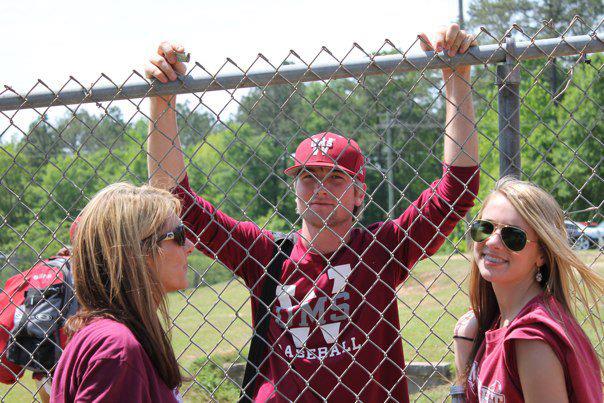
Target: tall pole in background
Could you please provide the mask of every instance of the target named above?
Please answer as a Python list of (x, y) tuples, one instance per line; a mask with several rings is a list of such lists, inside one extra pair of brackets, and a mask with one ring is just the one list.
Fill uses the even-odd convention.
[(394, 119), (389, 112), (386, 112), (380, 115), (380, 122), (377, 127), (384, 131), (384, 138), (386, 150), (385, 149), (386, 157), (386, 167), (380, 167), (381, 171), (380, 172), (387, 182), (387, 197), (388, 207), (387, 219), (395, 219), (394, 210), (394, 164), (394, 159), (392, 147), (392, 128), (394, 121)]
[(392, 120), (388, 119), (387, 123), (386, 134), (386, 153), (387, 161), (386, 173), (388, 181), (388, 213), (389, 219), (395, 219), (394, 206), (395, 205), (394, 198), (394, 168), (393, 153), (392, 146), (393, 148), (392, 137)]
[(506, 54), (506, 62), (497, 66), (498, 104), (499, 126), (499, 143), (500, 177), (511, 175), (517, 178), (521, 177), (520, 127), (520, 82), (521, 78), (516, 56), (517, 52), (514, 38), (510, 36), (506, 38), (505, 46)]
[(463, 0), (458, 0), (458, 23), (460, 27), (460, 29), (464, 29), (464, 25), (463, 6)]

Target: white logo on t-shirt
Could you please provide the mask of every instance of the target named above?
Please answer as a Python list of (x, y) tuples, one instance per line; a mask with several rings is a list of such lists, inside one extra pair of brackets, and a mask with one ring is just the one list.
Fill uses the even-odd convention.
[(480, 387), (479, 396), (479, 401), (482, 403), (505, 403), (505, 396), (502, 392), (501, 384), (498, 380), (494, 380), (489, 387), (483, 386)]
[[(320, 359), (330, 356), (338, 355), (345, 351), (355, 350), (360, 348), (355, 339), (349, 340), (336, 344), (342, 328), (342, 323), (349, 320), (350, 310), (350, 293), (343, 291), (352, 269), (349, 263), (328, 268), (326, 275), (333, 282), (329, 293), (314, 286), (298, 304), (295, 300), (296, 285), (281, 285), (277, 287), (277, 296), (279, 304), (276, 309), (277, 317), (277, 322), (291, 334), (296, 349), (295, 353), (288, 345), (284, 350), (286, 355), (310, 359)], [(311, 334), (311, 325), (319, 328), (324, 340), (324, 346), (312, 349), (306, 349), (306, 343)]]

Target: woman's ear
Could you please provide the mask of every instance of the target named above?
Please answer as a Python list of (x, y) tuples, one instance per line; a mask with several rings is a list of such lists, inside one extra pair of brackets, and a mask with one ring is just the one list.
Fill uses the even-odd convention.
[(541, 267), (545, 265), (546, 261), (546, 251), (544, 246), (540, 243), (539, 244), (539, 251), (536, 264), (537, 264), (537, 267)]

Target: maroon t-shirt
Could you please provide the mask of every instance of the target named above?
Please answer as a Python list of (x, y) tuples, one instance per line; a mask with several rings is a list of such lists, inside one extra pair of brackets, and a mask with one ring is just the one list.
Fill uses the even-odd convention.
[(524, 402), (517, 366), (514, 340), (537, 340), (547, 343), (553, 350), (563, 367), (567, 393), (570, 402), (583, 403), (599, 403), (603, 401), (601, 376), (597, 356), (588, 339), (577, 323), (552, 296), (547, 297), (540, 295), (529, 302), (508, 326), (488, 331), (472, 365), (467, 388), (467, 402), (503, 402), (507, 403)]
[[(319, 398), (342, 401), (408, 401), (408, 394), (397, 306), (396, 289), (407, 276), (410, 268), (421, 258), (436, 252), (457, 223), (473, 205), (479, 182), (477, 167), (454, 167), (445, 167), (442, 178), (435, 182), (397, 219), (353, 229), (348, 243), (332, 254), (326, 256), (307, 250), (299, 235), (289, 259), (284, 262), (280, 284), (277, 288), (277, 301), (273, 305), (268, 337), (273, 349), (262, 368), (256, 401), (315, 401)], [(273, 234), (250, 222), (237, 221), (221, 212), (192, 191), (186, 176), (174, 192), (183, 201), (182, 219), (198, 238), (191, 237), (198, 248), (207, 255), (218, 259), (242, 278), (257, 298), (261, 293), (265, 270), (274, 254)]]
[(64, 351), (57, 365), (53, 379), (51, 397), (51, 402), (119, 402), (177, 402), (181, 401), (177, 390), (170, 390), (157, 373), (146, 352), (130, 330), (122, 324), (109, 319), (99, 319), (84, 327), (75, 334)]

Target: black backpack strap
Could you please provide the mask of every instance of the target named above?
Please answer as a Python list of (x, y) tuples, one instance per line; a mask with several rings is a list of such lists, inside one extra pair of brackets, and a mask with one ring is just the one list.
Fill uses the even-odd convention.
[(64, 320), (76, 314), (78, 309), (78, 303), (74, 293), (75, 289), (73, 275), (71, 268), (70, 259), (65, 259), (64, 263), (61, 267), (64, 277), (65, 288), (65, 292), (63, 304), (63, 314)]
[(242, 391), (239, 402), (242, 403), (251, 402), (256, 392), (256, 382), (262, 362), (266, 356), (267, 347), (270, 348), (267, 340), (268, 331), (271, 317), (270, 308), (276, 297), (276, 288), (280, 280), (283, 265), (285, 261), (290, 255), (296, 240), (295, 234), (284, 238), (281, 234), (275, 234), (275, 240), (274, 257), (268, 268), (266, 278), (262, 288), (260, 300), (255, 311), (254, 319), (255, 327), (253, 336), (251, 342), (242, 385)]

